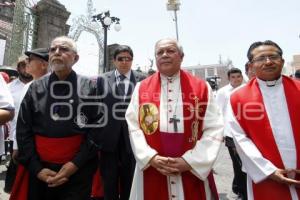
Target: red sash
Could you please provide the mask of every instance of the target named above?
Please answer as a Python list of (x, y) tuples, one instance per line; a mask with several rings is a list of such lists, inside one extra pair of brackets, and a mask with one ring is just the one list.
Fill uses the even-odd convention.
[[(247, 85), (231, 95), (231, 102), (232, 108), (237, 120), (247, 135), (254, 143), (263, 156), (265, 158), (272, 162), (275, 166), (281, 169), (284, 169), (284, 165), (281, 158), (279, 151), (276, 144), (263, 101), (261, 92), (256, 79), (252, 79)], [(299, 102), (300, 94), (300, 82), (296, 81), (285, 76), (283, 76), (283, 85), (292, 126), (296, 148), (297, 158), (297, 169), (300, 169), (300, 122), (299, 124), (300, 116), (300, 100)], [(253, 183), (253, 194), (255, 200), (266, 200), (264, 199), (280, 200), (284, 199), (287, 200), (291, 199), (290, 191), (288, 186), (276, 182), (269, 179), (268, 179), (256, 184)], [(300, 199), (300, 189), (297, 189), (298, 196)], [(261, 119), (259, 120), (252, 120), (254, 119)]]
[[(103, 185), (101, 179), (101, 173), (99, 167), (98, 167), (93, 177), (92, 189), (91, 193), (91, 197), (96, 198), (100, 198), (104, 196)], [(100, 151), (98, 154), (98, 159), (100, 159)]]
[(98, 167), (96, 172), (93, 177), (93, 182), (92, 186), (91, 197), (95, 198), (99, 198), (104, 196), (103, 186), (101, 180), (101, 175), (99, 167)]
[[(83, 139), (82, 135), (78, 135), (65, 138), (51, 138), (35, 135), (35, 139), (36, 149), (42, 161), (59, 164), (63, 164), (73, 159), (74, 155), (79, 151), (81, 143)], [(28, 189), (29, 173), (27, 169), (23, 165), (19, 164), (15, 180), (10, 197), (10, 200), (27, 200), (28, 196)]]
[[(200, 115), (198, 135), (198, 141), (202, 135), (202, 126), (208, 100), (208, 89), (204, 81), (193, 76), (181, 69), (180, 73), (181, 91), (182, 89), (183, 112), (185, 119), (189, 116), (193, 116), (191, 120), (184, 120), (184, 134), (169, 134), (160, 132), (158, 127), (156, 132), (150, 135), (144, 134), (148, 144), (153, 148), (161, 155), (173, 157), (180, 157), (188, 150), (192, 149), (196, 143), (191, 141), (192, 133), (191, 126), (196, 117), (191, 114), (190, 107), (195, 105), (194, 97), (197, 96), (199, 99), (201, 112)], [(169, 198), (167, 182), (167, 178), (161, 174), (155, 169), (150, 167), (143, 172), (144, 180), (144, 200), (164, 200)], [(151, 103), (155, 104), (159, 111), (160, 101), (161, 84), (160, 75), (158, 72), (141, 82), (139, 90), (139, 104), (147, 103)], [(182, 175), (182, 179), (185, 199), (192, 200), (196, 200), (205, 199), (205, 190), (203, 182), (190, 172), (184, 172)], [(209, 177), (212, 192), (217, 195), (217, 193), (212, 174)], [(171, 150), (166, 150), (166, 141), (168, 146), (177, 146), (177, 151)]]

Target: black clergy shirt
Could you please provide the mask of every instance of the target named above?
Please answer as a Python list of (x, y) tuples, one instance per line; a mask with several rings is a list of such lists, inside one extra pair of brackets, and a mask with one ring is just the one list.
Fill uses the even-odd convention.
[(85, 124), (94, 124), (100, 117), (100, 112), (97, 106), (92, 106), (88, 103), (95, 103), (95, 99), (91, 98), (94, 92), (94, 82), (84, 77), (77, 75), (73, 70), (70, 75), (63, 81), (59, 81), (58, 77), (53, 73), (33, 82), (29, 88), (21, 104), (17, 122), (16, 134), (19, 151), (19, 160), (31, 173), (38, 174), (43, 167), (35, 148), (34, 138), (35, 134), (46, 137), (53, 138), (62, 138), (76, 135), (83, 134), (85, 139), (81, 145), (80, 150), (75, 156), (72, 161), (76, 166), (80, 168), (89, 160), (95, 158), (96, 153), (96, 149), (93, 143), (90, 139), (90, 135), (98, 129), (96, 128), (86, 127)]

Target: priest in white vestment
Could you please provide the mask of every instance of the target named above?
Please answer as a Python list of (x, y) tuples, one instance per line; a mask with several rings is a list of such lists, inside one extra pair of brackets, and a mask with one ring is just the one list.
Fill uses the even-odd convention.
[(222, 144), (223, 120), (221, 114), (214, 100), (211, 88), (206, 82), (195, 77), (187, 72), (180, 69), (182, 60), (184, 55), (181, 47), (175, 39), (162, 39), (156, 43), (155, 49), (156, 63), (159, 71), (147, 79), (136, 85), (131, 101), (126, 113), (126, 119), (128, 124), (131, 143), (132, 147), (137, 163), (130, 198), (132, 200), (155, 200), (174, 199), (178, 200), (209, 199), (217, 199), (218, 197), (212, 173), (212, 168)]
[(280, 200), (298, 200), (300, 192), (299, 188), (300, 184), (300, 180), (297, 172), (300, 166), (300, 113), (299, 115), (300, 105), (299, 101), (300, 95), (300, 82), (281, 75), (282, 68), (284, 63), (282, 56), (282, 49), (275, 43), (269, 40), (262, 42), (256, 42), (251, 45), (248, 51), (249, 67), (255, 71), (256, 78), (253, 79), (243, 87), (237, 90), (231, 95), (227, 119), (236, 144), (237, 150), (242, 161), (243, 166), (247, 172), (247, 186), (248, 200), (261, 200), (265, 199)]
[[(239, 198), (243, 199), (247, 198), (246, 175), (242, 170), (242, 164), (235, 147), (233, 139), (230, 130), (226, 124), (224, 128), (224, 137), (225, 145), (228, 149), (229, 154), (232, 161), (233, 171), (234, 174), (232, 182), (232, 191), (237, 194)], [(231, 93), (237, 89), (242, 86), (243, 80), (242, 70), (233, 67), (227, 71), (228, 81), (229, 79), (229, 84), (219, 89), (216, 96), (216, 101), (222, 112), (225, 122), (226, 120), (227, 106), (230, 99)]]

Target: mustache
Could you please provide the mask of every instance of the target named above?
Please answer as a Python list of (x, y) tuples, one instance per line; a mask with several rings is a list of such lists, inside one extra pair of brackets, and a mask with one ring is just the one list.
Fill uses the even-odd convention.
[(32, 78), (33, 77), (29, 74), (27, 74), (19, 73), (19, 76), (23, 79), (27, 80), (31, 80)]

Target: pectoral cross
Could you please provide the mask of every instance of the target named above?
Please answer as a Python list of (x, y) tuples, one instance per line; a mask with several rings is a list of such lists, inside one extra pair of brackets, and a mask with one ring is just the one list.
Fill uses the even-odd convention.
[(169, 121), (171, 123), (173, 123), (175, 133), (176, 131), (177, 133), (178, 129), (177, 123), (180, 122), (180, 119), (176, 118), (176, 115), (173, 115), (173, 119), (172, 116)]

